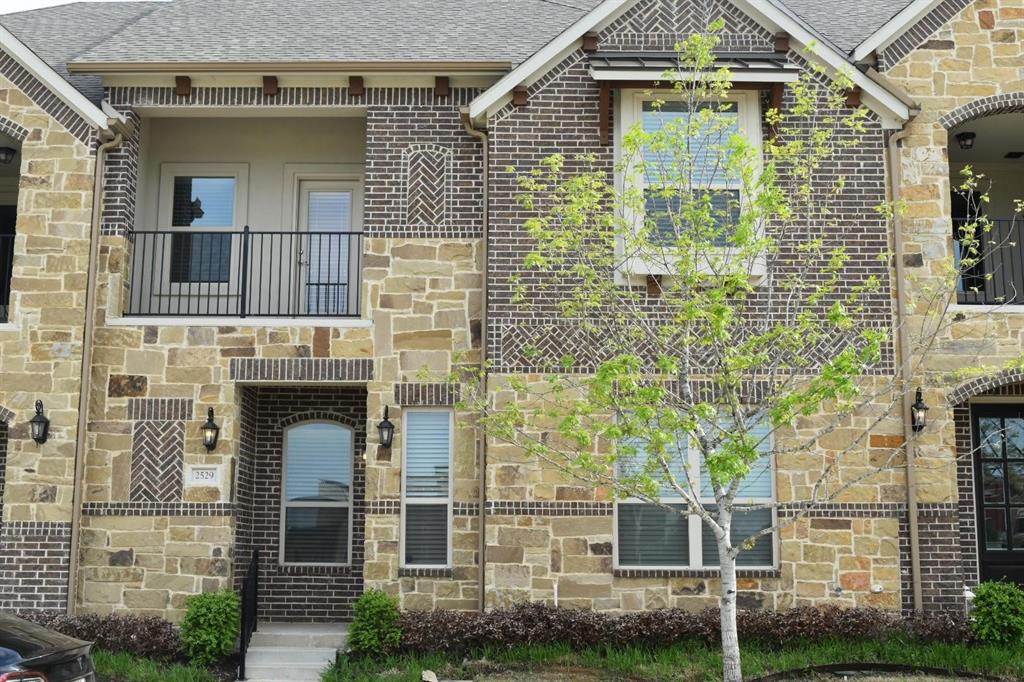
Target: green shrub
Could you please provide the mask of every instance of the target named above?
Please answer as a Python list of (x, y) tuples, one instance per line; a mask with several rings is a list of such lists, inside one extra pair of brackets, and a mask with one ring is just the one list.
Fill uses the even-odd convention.
[(239, 634), (240, 622), (240, 604), (238, 595), (234, 591), (225, 590), (219, 592), (198, 594), (189, 597), (186, 603), (186, 614), (181, 626), (181, 638), (185, 653), (196, 664), (205, 666), (216, 662), (233, 652)]
[(380, 590), (372, 589), (363, 593), (354, 605), (354, 617), (349, 632), (349, 645), (354, 653), (363, 655), (378, 656), (393, 652), (397, 647), (401, 638), (401, 630), (399, 626), (400, 613), (398, 607), (397, 599)]
[(972, 629), (976, 637), (983, 642), (999, 645), (1024, 645), (1024, 592), (1014, 584), (1002, 582), (987, 582), (979, 585), (975, 591)]

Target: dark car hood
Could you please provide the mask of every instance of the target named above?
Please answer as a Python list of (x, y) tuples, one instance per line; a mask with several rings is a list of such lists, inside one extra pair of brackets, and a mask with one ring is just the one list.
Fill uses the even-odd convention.
[(16, 664), (21, 661), (40, 658), (89, 646), (87, 643), (47, 629), (43, 627), (6, 613), (0, 613), (0, 669)]

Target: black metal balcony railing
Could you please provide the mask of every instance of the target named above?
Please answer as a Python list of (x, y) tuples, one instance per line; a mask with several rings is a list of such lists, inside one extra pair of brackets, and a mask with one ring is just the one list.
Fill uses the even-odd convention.
[(954, 219), (954, 233), (955, 265), (961, 274), (957, 289), (957, 301), (962, 304), (1015, 305), (1024, 305), (1024, 245), (1020, 220), (1004, 219), (990, 219), (991, 230), (976, 235), (977, 247), (981, 257), (970, 267), (963, 265), (964, 247), (960, 240), (962, 236), (962, 225), (967, 221)]
[(360, 313), (360, 291), (362, 264), (362, 234), (346, 232), (284, 232), (252, 231), (247, 227), (241, 231), (135, 231), (130, 238), (133, 244), (130, 283), (125, 316), (249, 317), (358, 317)]
[(13, 266), (13, 257), (15, 234), (0, 234), (0, 323), (9, 322), (9, 306), (11, 290), (11, 281)]

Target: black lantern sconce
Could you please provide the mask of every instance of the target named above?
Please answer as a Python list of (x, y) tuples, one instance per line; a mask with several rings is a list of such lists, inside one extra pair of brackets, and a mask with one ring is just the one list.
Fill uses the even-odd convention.
[(911, 416), (912, 428), (914, 432), (920, 432), (927, 426), (926, 414), (929, 409), (923, 400), (922, 390), (919, 386), (916, 391), (915, 401), (911, 407)]
[(395, 427), (393, 423), (389, 419), (389, 408), (385, 405), (383, 420), (377, 425), (379, 436), (380, 445), (385, 448), (391, 448), (392, 446)]
[(217, 444), (219, 433), (219, 427), (214, 421), (214, 410), (212, 407), (208, 409), (208, 420), (202, 425), (203, 435), (203, 443), (208, 451), (213, 451)]
[(37, 444), (42, 444), (47, 441), (50, 421), (44, 414), (44, 406), (41, 400), (35, 401), (35, 414), (30, 421), (30, 429), (32, 438)]
[(17, 150), (13, 148), (7, 147), (0, 147), (0, 164), (11, 164), (17, 154)]
[(966, 131), (954, 135), (961, 150), (969, 150), (973, 149), (977, 135), (973, 132)]

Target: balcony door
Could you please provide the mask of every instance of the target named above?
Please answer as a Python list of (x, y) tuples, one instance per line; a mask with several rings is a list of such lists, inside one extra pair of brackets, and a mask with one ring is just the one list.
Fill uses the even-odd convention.
[(980, 567), (982, 580), (1008, 580), (1024, 585), (1024, 405), (976, 405), (973, 409), (974, 455)]
[(350, 181), (326, 180), (302, 180), (299, 184), (299, 222), (300, 236), (298, 252), (300, 284), (297, 288), (298, 297), (297, 306), (305, 316), (357, 316), (359, 312), (359, 291), (361, 283), (361, 195), (359, 183)]

